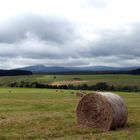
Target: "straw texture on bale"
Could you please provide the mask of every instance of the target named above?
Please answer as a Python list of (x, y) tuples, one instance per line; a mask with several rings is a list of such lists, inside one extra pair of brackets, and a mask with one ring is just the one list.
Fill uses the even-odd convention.
[(111, 129), (115, 129), (119, 127), (121, 127), (125, 125), (127, 120), (127, 110), (123, 100), (120, 96), (113, 93), (107, 92), (100, 92), (96, 93), (91, 93), (86, 95), (80, 100), (78, 105), (77, 108), (77, 119), (78, 125), (84, 127), (99, 128), (103, 130), (103, 131), (107, 131)]

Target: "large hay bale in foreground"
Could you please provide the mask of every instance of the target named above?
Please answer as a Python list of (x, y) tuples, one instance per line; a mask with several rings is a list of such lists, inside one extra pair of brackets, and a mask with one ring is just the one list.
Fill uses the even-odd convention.
[(115, 128), (121, 127), (125, 125), (127, 120), (127, 110), (123, 100), (120, 96), (109, 92), (100, 92), (96, 93), (91, 93), (84, 96), (80, 101), (77, 107), (77, 117), (78, 125), (84, 127), (99, 128), (105, 131), (112, 129), (117, 129)]

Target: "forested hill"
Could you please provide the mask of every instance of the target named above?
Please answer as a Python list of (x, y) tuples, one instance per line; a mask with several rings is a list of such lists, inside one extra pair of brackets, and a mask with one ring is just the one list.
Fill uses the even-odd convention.
[(0, 76), (10, 76), (23, 75), (32, 75), (32, 72), (24, 70), (0, 70)]
[(139, 69), (133, 70), (132, 69), (131, 74), (135, 74), (140, 75), (140, 67)]

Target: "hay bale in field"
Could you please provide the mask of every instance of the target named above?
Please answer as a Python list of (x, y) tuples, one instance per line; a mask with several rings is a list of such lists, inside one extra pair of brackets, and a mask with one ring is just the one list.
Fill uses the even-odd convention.
[(91, 93), (86, 95), (80, 100), (78, 105), (77, 108), (77, 119), (78, 125), (84, 127), (99, 128), (105, 131), (112, 129), (117, 129), (115, 128), (121, 127), (125, 125), (127, 120), (127, 110), (123, 100), (120, 96), (109, 92), (99, 92), (97, 93)]
[(76, 92), (76, 96), (78, 97), (82, 97), (86, 94), (84, 92), (80, 91), (81, 92)]

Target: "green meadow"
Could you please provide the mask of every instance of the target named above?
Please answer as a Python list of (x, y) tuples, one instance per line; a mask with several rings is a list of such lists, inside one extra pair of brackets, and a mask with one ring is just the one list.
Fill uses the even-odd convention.
[[(102, 75), (56, 75), (56, 78), (54, 78), (54, 75), (40, 75), (22, 76), (11, 76), (13, 77), (6, 76), (0, 77), (0, 86), (7, 86), (9, 83), (17, 81), (16, 82), (24, 81), (35, 82), (49, 83), (54, 83), (58, 84), (60, 83), (71, 84), (71, 83), (76, 85), (77, 84), (83, 84), (85, 83), (89, 85), (93, 85), (99, 82), (106, 82), (111, 85), (124, 86), (136, 86), (140, 87), (140, 75), (136, 75), (114, 74), (106, 74)], [(79, 80), (74, 80), (77, 79)]]
[[(76, 107), (80, 99), (81, 98), (74, 96), (76, 91), (66, 90), (35, 89), (15, 88), (0, 88), (0, 140), (48, 140), (52, 139), (57, 140), (84, 140), (82, 139), (89, 140), (140, 140), (140, 93), (130, 93), (116, 92), (123, 97), (125, 102), (128, 109), (128, 118), (127, 125), (123, 128), (118, 129), (114, 131), (113, 130), (106, 132), (101, 132), (100, 130), (92, 129), (78, 128), (76, 120)], [(39, 80), (45, 80), (48, 76), (35, 76), (33, 77)], [(104, 76), (104, 80), (108, 77)], [(86, 78), (86, 75), (81, 78)], [(22, 77), (27, 78), (31, 80), (29, 77)], [(58, 77), (61, 78), (63, 81), (63, 77)], [(71, 79), (69, 76), (67, 78)], [(111, 75), (110, 78), (112, 80)]]

